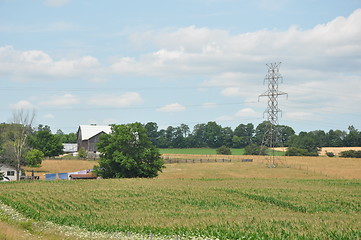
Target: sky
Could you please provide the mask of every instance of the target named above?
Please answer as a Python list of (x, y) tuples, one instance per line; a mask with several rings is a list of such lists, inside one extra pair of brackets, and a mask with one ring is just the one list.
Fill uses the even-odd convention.
[(14, 112), (20, 109), (36, 112), (35, 124), (49, 125), (54, 132), (59, 129), (66, 133), (75, 132), (80, 124), (96, 124), (100, 125), (156, 122), (160, 129), (184, 123), (192, 127), (196, 124), (214, 121), (223, 126), (234, 128), (240, 124), (252, 123), (256, 126), (268, 118), (264, 113), (267, 107), (267, 97), (258, 97), (269, 89), (264, 80), (270, 63), (280, 63), (280, 73), (284, 80), (278, 84), (279, 90), (288, 94), (278, 97), (279, 124), (290, 126), (297, 132), (303, 131), (339, 129), (346, 130), (350, 124), (361, 131), (361, 0), (252, 0), (135, 0), (131, 1), (117, 0), (0, 0), (0, 122), (9, 122)]

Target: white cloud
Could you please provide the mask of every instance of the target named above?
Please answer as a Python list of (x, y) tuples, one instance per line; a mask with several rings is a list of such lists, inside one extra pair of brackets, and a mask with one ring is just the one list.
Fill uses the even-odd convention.
[(254, 110), (251, 108), (245, 108), (240, 110), (234, 115), (237, 117), (242, 118), (246, 117), (253, 118), (259, 116), (259, 113), (258, 113)]
[(55, 7), (59, 7), (67, 4), (72, 0), (46, 0), (45, 2), (48, 6)]
[(30, 102), (25, 100), (22, 100), (14, 104), (12, 104), (9, 106), (13, 109), (35, 109), (35, 106), (31, 103)]
[(174, 104), (169, 104), (164, 106), (157, 109), (158, 112), (178, 112), (185, 111), (186, 109), (186, 107), (178, 103), (172, 103)]
[(79, 98), (77, 96), (70, 94), (63, 94), (65, 95), (57, 96), (53, 96), (46, 100), (41, 101), (39, 104), (39, 105), (46, 106), (51, 106), (66, 107), (70, 107), (73, 105), (79, 104), (80, 102)]
[(54, 115), (49, 113), (50, 114), (45, 114), (43, 117), (46, 119), (51, 119), (55, 118)]
[(283, 61), (287, 63), (287, 68), (294, 69), (316, 69), (331, 73), (337, 70), (345, 70), (351, 72), (361, 72), (358, 66), (360, 60), (361, 46), (361, 9), (357, 9), (348, 17), (339, 17), (325, 24), (318, 25), (311, 29), (303, 30), (293, 26), (286, 31), (264, 30), (248, 33), (232, 35), (228, 31), (191, 26), (172, 31), (167, 30), (163, 32), (146, 33), (143, 42), (151, 42), (159, 49), (142, 55), (137, 58), (123, 57), (113, 63), (112, 69), (119, 74), (126, 73), (151, 76), (172, 76), (199, 75), (216, 77), (226, 73), (237, 73), (252, 74), (265, 71), (261, 66), (266, 63), (276, 61)]
[(0, 76), (4, 75), (16, 80), (21, 81), (41, 80), (77, 77), (90, 77), (95, 78), (101, 70), (100, 64), (98, 60), (91, 56), (84, 56), (79, 58), (54, 60), (51, 56), (44, 52), (39, 50), (19, 51), (15, 50), (12, 46), (4, 46), (0, 48)]
[(92, 97), (89, 101), (90, 104), (97, 106), (119, 107), (125, 107), (142, 103), (142, 99), (139, 93), (135, 92), (127, 92), (127, 93), (120, 95), (100, 95)]

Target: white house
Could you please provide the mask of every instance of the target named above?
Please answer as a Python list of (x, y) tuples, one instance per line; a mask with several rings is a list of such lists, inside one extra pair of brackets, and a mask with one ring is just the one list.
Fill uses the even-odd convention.
[(111, 126), (102, 126), (93, 124), (91, 125), (80, 125), (78, 129), (77, 142), (78, 146), (78, 150), (80, 150), (80, 148), (84, 148), (87, 152), (88, 156), (97, 153), (97, 149), (96, 145), (99, 141), (99, 136), (103, 134), (107, 134), (111, 133)]
[(0, 164), (0, 172), (4, 173), (4, 177), (8, 177), (11, 181), (16, 181), (17, 179), (17, 175), (16, 168), (8, 165), (6, 164)]

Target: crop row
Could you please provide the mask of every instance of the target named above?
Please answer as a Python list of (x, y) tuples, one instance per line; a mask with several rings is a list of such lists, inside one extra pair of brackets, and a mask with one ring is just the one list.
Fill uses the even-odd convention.
[(150, 233), (174, 236), (204, 236), (224, 239), (257, 238), (306, 238), (334, 239), (343, 238), (357, 239), (361, 237), (359, 217), (361, 209), (359, 180), (288, 180), (276, 179), (271, 181), (267, 179), (214, 179), (207, 181), (203, 179), (175, 179), (171, 180), (149, 179), (117, 179), (113, 180), (36, 182), (2, 184), (0, 191), (0, 201), (25, 215), (39, 221), (50, 221), (61, 225), (76, 226), (92, 231)]

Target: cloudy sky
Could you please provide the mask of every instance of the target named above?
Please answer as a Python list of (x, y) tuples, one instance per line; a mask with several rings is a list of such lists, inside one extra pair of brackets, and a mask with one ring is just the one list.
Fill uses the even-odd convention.
[(0, 122), (10, 121), (14, 109), (36, 109), (36, 124), (48, 124), (53, 131), (75, 132), (79, 124), (118, 124), (134, 122), (157, 122), (160, 129), (185, 123), (192, 127), (196, 124), (216, 121), (223, 126), (234, 127), (241, 123), (253, 123), (257, 125), (266, 119), (263, 113), (267, 106), (267, 98), (257, 98), (268, 89), (263, 80), (267, 71), (267, 63), (281, 62), (280, 71), (283, 77), (283, 83), (279, 85), (279, 90), (289, 95), (279, 97), (280, 118), (278, 123), (293, 127), (297, 132), (302, 131), (338, 129), (345, 130), (351, 124), (361, 131), (361, 0), (252, 0), (135, 0), (131, 1), (115, 0), (98, 1), (94, 0), (0, 0)]

